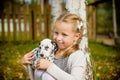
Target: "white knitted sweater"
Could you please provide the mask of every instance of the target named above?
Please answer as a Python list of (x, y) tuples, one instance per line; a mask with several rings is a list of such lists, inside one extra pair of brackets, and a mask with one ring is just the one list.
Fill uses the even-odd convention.
[(56, 65), (54, 63), (50, 65), (46, 71), (47, 73), (51, 75), (57, 80), (85, 80), (86, 72), (85, 74), (86, 68), (86, 64), (87, 66), (86, 62), (86, 58), (83, 52), (79, 50), (71, 54), (68, 58), (67, 68), (68, 72), (66, 72), (61, 69)]

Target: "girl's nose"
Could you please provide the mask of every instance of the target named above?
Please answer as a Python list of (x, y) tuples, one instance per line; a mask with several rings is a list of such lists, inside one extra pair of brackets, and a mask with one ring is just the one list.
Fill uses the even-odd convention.
[(57, 35), (56, 38), (57, 40), (61, 40), (62, 38), (62, 36), (61, 35)]

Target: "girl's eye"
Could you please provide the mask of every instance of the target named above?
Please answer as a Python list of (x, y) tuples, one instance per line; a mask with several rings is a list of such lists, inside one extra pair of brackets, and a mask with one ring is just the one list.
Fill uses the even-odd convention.
[(58, 35), (58, 32), (54, 32), (55, 35)]
[(66, 34), (61, 34), (64, 36), (69, 36)]

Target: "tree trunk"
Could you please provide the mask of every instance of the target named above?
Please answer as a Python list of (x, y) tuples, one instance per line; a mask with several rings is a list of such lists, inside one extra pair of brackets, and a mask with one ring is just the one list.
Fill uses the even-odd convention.
[[(55, 25), (53, 25), (56, 20), (57, 17), (62, 13), (62, 9), (61, 2), (60, 0), (49, 0), (49, 4), (51, 5), (51, 11), (52, 19), (51, 30), (53, 30), (53, 26)], [(52, 33), (49, 34), (52, 35)]]
[(62, 9), (61, 2), (60, 0), (51, 0), (51, 4), (50, 2), (52, 10), (51, 14), (53, 18), (53, 21), (55, 21), (58, 16), (62, 13)]
[(113, 8), (113, 26), (114, 30), (113, 28), (114, 32), (114, 36), (115, 38), (119, 36), (117, 34), (117, 30), (116, 17), (116, 11), (115, 4), (115, 0), (112, 0), (113, 4), (112, 2)]
[(92, 66), (91, 65), (90, 58), (90, 54), (88, 48), (88, 41), (87, 32), (86, 17), (86, 9), (85, 0), (67, 0), (66, 3), (66, 8), (70, 13), (74, 13), (81, 17), (83, 21), (84, 27), (83, 35), (82, 39), (80, 43), (80, 49), (85, 53), (87, 65), (86, 74), (86, 80), (93, 80)]

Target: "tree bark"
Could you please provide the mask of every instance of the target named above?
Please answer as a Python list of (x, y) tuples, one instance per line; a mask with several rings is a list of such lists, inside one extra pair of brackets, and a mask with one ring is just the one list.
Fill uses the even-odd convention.
[(116, 17), (116, 11), (115, 4), (115, 0), (112, 0), (113, 4), (112, 2), (113, 8), (113, 24), (114, 36), (115, 38), (119, 36), (117, 34), (117, 30)]
[(51, 14), (53, 18), (53, 21), (55, 21), (58, 16), (62, 13), (62, 9), (61, 2), (60, 0), (51, 0), (51, 6), (52, 10)]
[[(50, 5), (51, 3), (51, 12), (52, 18), (51, 31), (53, 30), (54, 23), (59, 15), (62, 13), (62, 9), (61, 2), (60, 0), (50, 0), (49, 3)], [(50, 35), (52, 35), (51, 32)]]

